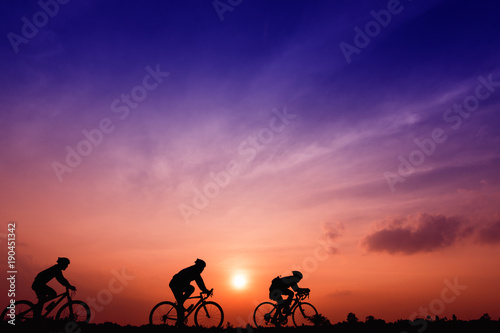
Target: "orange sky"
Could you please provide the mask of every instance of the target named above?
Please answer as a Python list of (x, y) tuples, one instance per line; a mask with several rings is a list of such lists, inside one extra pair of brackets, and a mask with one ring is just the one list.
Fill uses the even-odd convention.
[[(298, 268), (306, 275), (300, 286), (311, 288), (310, 302), (333, 322), (343, 321), (349, 312), (354, 312), (361, 320), (370, 315), (390, 321), (412, 316), (422, 308), (428, 308), (429, 314), (450, 317), (455, 314), (462, 319), (475, 319), (487, 312), (494, 318), (500, 315), (500, 306), (498, 302), (500, 271), (495, 263), (499, 245), (479, 241), (480, 228), (494, 220), (498, 195), (486, 185), (481, 190), (459, 191), (451, 195), (437, 195), (435, 201), (425, 201), (427, 214), (402, 215), (412, 206), (421, 205), (423, 201), (392, 198), (392, 216), (381, 215), (387, 205), (387, 199), (367, 198), (362, 206), (341, 198), (310, 206), (307, 202), (296, 206), (299, 187), (289, 183), (290, 171), (283, 171), (284, 179), (256, 178), (267, 185), (265, 191), (255, 188), (256, 180), (251, 176), (239, 178), (218, 195), (206, 209), (189, 223), (182, 219), (175, 204), (169, 204), (169, 192), (159, 192), (151, 196), (124, 191), (118, 176), (91, 182), (80, 180), (58, 184), (44, 181), (43, 177), (6, 179), (5, 185), (23, 194), (25, 200), (19, 201), (15, 192), (1, 198), (5, 205), (0, 217), (6, 222), (16, 217), (18, 298), (36, 299), (30, 285), (37, 272), (54, 264), (58, 256), (70, 257), (72, 263), (64, 274), (78, 289), (77, 298), (92, 304), (92, 298), (97, 300), (93, 308), (94, 322), (112, 321), (117, 323), (139, 325), (147, 323), (149, 311), (158, 301), (174, 299), (167, 283), (177, 271), (192, 264), (196, 258), (203, 258), (208, 264), (203, 276), (209, 288), (214, 288), (214, 300), (223, 305), (227, 320), (234, 324), (246, 323), (256, 304), (268, 299), (268, 289), (271, 279), (278, 275), (285, 275)], [(367, 236), (383, 231), (406, 230), (400, 226), (410, 227), (417, 239), (422, 232), (429, 239), (440, 233), (440, 226), (452, 229), (455, 224), (471, 229), (470, 233), (426, 251), (422, 247), (413, 253), (400, 244), (399, 252), (378, 251), (367, 247)], [(452, 302), (444, 301), (442, 292), (447, 286), (445, 280), (455, 283), (461, 288)], [(248, 284), (240, 291), (231, 284), (232, 277), (239, 272), (247, 277)], [(130, 278), (122, 288), (113, 280), (121, 269)], [(449, 216), (458, 215), (469, 218), (465, 222), (456, 222), (452, 219), (439, 220), (438, 212)], [(447, 300), (454, 296), (448, 291), (443, 291)], [(52, 286), (61, 292), (62, 287), (53, 281)], [(2, 293), (2, 302), (7, 303), (6, 295)], [(301, 190), (306, 190), (309, 182), (305, 182)], [(295, 190), (282, 190), (293, 185)], [(474, 223), (480, 216), (482, 224)]]
[[(135, 203), (118, 211), (112, 197), (107, 203), (96, 206), (109, 213), (100, 213), (98, 208), (89, 212), (93, 217), (84, 218), (77, 205), (63, 199), (52, 207), (46, 207), (47, 201), (41, 193), (36, 213), (25, 210), (19, 215), (16, 231), (17, 238), (18, 286), (19, 298), (35, 299), (30, 284), (38, 272), (54, 263), (57, 256), (68, 256), (72, 262), (65, 274), (69, 281), (78, 287), (77, 298), (93, 302), (87, 298), (95, 298), (93, 310), (95, 322), (112, 321), (121, 324), (146, 324), (150, 309), (159, 301), (174, 299), (167, 283), (177, 271), (192, 264), (196, 258), (203, 258), (208, 264), (203, 276), (208, 287), (215, 290), (214, 299), (224, 307), (227, 321), (238, 325), (247, 321), (257, 303), (267, 300), (270, 280), (276, 276), (288, 274), (295, 269), (301, 270), (306, 278), (298, 285), (312, 289), (310, 300), (318, 310), (333, 322), (344, 321), (348, 312), (354, 312), (361, 320), (370, 315), (390, 321), (400, 318), (408, 318), (422, 307), (431, 309), (429, 314), (450, 317), (454, 314), (463, 319), (477, 318), (487, 311), (494, 319), (500, 312), (500, 307), (495, 297), (500, 291), (498, 284), (500, 273), (492, 260), (498, 252), (498, 247), (481, 245), (469, 239), (435, 251), (407, 255), (373, 252), (367, 251), (360, 240), (372, 229), (378, 231), (385, 222), (379, 221), (365, 227), (359, 226), (354, 222), (326, 222), (329, 211), (321, 210), (313, 214), (306, 208), (294, 214), (267, 207), (272, 213), (266, 218), (262, 210), (247, 206), (236, 212), (229, 212), (214, 219), (208, 219), (216, 210), (206, 212), (207, 217), (190, 224), (170, 222), (164, 211), (127, 213)], [(451, 302), (441, 302), (443, 290), (447, 287), (445, 280), (455, 283), (456, 278), (460, 294)], [(232, 276), (239, 273), (245, 275), (248, 283), (243, 289), (237, 290), (231, 283)], [(117, 271), (128, 277), (123, 288), (115, 280)], [(53, 281), (52, 285), (57, 291), (63, 288)], [(455, 295), (445, 291), (446, 300)], [(274, 221), (288, 221), (279, 224)]]

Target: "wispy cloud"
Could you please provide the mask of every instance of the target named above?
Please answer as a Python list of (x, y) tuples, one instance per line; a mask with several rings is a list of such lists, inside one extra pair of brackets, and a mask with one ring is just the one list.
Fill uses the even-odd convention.
[(335, 290), (337, 291), (328, 294), (327, 296), (332, 297), (352, 296), (352, 292), (349, 290)]
[(339, 239), (343, 236), (345, 230), (345, 226), (342, 222), (334, 223), (330, 222), (326, 222), (321, 225), (322, 235), (318, 241), (324, 243), (325, 243), (327, 249), (330, 254), (336, 254), (340, 253), (340, 244), (338, 243)]

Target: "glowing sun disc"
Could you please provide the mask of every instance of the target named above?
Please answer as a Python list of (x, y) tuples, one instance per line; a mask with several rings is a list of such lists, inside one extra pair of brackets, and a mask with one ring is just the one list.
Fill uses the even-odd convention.
[(242, 289), (246, 286), (247, 282), (247, 280), (245, 276), (241, 274), (236, 274), (238, 275), (234, 275), (232, 279), (232, 284), (234, 288), (238, 289)]

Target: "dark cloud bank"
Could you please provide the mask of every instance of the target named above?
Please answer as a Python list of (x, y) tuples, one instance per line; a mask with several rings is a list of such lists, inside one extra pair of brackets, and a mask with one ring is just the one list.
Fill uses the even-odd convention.
[(370, 252), (387, 252), (391, 254), (412, 254), (424, 252), (431, 252), (451, 246), (462, 240), (469, 239), (481, 244), (496, 244), (500, 243), (500, 220), (492, 224), (480, 225), (476, 224), (472, 224), (465, 219), (458, 217), (448, 217), (441, 215), (420, 214), (414, 221), (402, 220), (394, 220), (386, 227), (380, 230), (374, 232), (362, 239), (361, 244)]

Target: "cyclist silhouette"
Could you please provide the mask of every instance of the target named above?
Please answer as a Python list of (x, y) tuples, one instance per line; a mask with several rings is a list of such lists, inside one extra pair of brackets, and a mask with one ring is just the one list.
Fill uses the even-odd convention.
[(63, 276), (62, 271), (66, 269), (70, 263), (69, 258), (59, 257), (56, 264), (44, 270), (37, 275), (34, 280), (32, 287), (36, 294), (38, 299), (38, 303), (34, 306), (34, 318), (38, 319), (41, 315), (44, 303), (49, 300), (57, 296), (57, 294), (55, 290), (47, 285), (48, 282), (54, 278), (62, 285), (69, 289), (76, 290), (76, 287), (72, 286)]
[(194, 280), (203, 293), (207, 293), (211, 292), (206, 287), (201, 276), (202, 272), (206, 266), (205, 260), (197, 259), (194, 265), (181, 270), (181, 271), (174, 275), (169, 284), (172, 291), (177, 302), (177, 321), (178, 325), (182, 325), (184, 321), (184, 312), (186, 311), (183, 305), (186, 299), (188, 299), (195, 290), (195, 289), (190, 283)]
[[(282, 277), (277, 277), (273, 279), (269, 290), (270, 291), (269, 298), (277, 302), (278, 304), (278, 313), (282, 308), (286, 315), (290, 315), (290, 305), (294, 296), (294, 291), (298, 293), (305, 292), (310, 292), (310, 288), (302, 288), (298, 287), (298, 283), (303, 277), (302, 273), (298, 271), (293, 271), (292, 276)], [(288, 296), (286, 300), (283, 300), (282, 295)], [(291, 287), (293, 291), (289, 289)]]

